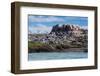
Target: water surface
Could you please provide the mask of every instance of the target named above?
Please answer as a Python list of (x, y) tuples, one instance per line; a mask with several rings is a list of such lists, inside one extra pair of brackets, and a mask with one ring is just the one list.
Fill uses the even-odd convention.
[(47, 60), (60, 59), (79, 59), (88, 58), (88, 52), (47, 52), (49, 53), (45, 52), (40, 52), (42, 53), (29, 53), (28, 55), (28, 59), (29, 61), (36, 60)]

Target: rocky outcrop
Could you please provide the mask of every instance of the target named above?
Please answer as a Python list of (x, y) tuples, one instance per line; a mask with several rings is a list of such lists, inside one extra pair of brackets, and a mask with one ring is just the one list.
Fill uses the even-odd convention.
[(55, 33), (57, 35), (63, 35), (67, 34), (70, 35), (79, 36), (83, 34), (83, 33), (87, 33), (87, 30), (82, 28), (77, 25), (65, 24), (64, 24), (61, 26), (60, 27), (58, 23), (57, 25), (53, 26), (52, 30), (51, 30), (50, 34), (54, 34)]
[(58, 32), (56, 31), (62, 32), (66, 32), (67, 33), (69, 31), (77, 31), (75, 30), (79, 31), (80, 29), (80, 27), (75, 25), (64, 24), (61, 26), (60, 27), (58, 23), (57, 25), (53, 26), (51, 33), (52, 32)]
[[(77, 48), (82, 48), (87, 49), (88, 45), (88, 30), (80, 27), (81, 26), (76, 25), (64, 24), (60, 26), (58, 23), (57, 25), (53, 26), (51, 32), (48, 34), (29, 34), (28, 37), (28, 41), (33, 43), (28, 45), (30, 46), (29, 49), (30, 50), (32, 50), (29, 52), (42, 52), (40, 51), (45, 52), (55, 52), (55, 51), (59, 52), (63, 50), (64, 52), (64, 49)], [(40, 45), (41, 42), (41, 47)]]

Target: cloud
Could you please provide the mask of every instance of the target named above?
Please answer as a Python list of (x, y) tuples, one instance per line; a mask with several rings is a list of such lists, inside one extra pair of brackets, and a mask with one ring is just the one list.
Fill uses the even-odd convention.
[(81, 28), (86, 29), (88, 29), (88, 26), (81, 26)]
[(32, 22), (61, 22), (59, 21), (64, 22), (65, 20), (64, 19), (60, 17), (48, 16), (29, 16), (29, 20)]
[(51, 31), (52, 27), (51, 26), (47, 26), (42, 24), (38, 24), (35, 26), (29, 26), (29, 32), (37, 34), (38, 33), (49, 33)]

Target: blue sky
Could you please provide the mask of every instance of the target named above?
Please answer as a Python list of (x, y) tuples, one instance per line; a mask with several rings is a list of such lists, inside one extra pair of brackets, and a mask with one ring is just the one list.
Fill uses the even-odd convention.
[(88, 17), (84, 17), (70, 16), (57, 16), (43, 15), (28, 15), (28, 24), (29, 32), (34, 33), (49, 33), (54, 25), (58, 24), (62, 25), (63, 24), (72, 24), (80, 26), (83, 28), (87, 29), (88, 23)]

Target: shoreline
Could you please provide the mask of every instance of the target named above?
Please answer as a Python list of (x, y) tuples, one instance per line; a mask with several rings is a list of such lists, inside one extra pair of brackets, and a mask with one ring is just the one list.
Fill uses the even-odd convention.
[(29, 50), (28, 49), (28, 53), (39, 53), (46, 52), (44, 53), (55, 52), (88, 52), (88, 48), (69, 48), (67, 49), (59, 50), (57, 49), (49, 51), (48, 50), (46, 51), (45, 49), (45, 51), (42, 49), (38, 51), (33, 50), (35, 49), (31, 50), (33, 49)]

